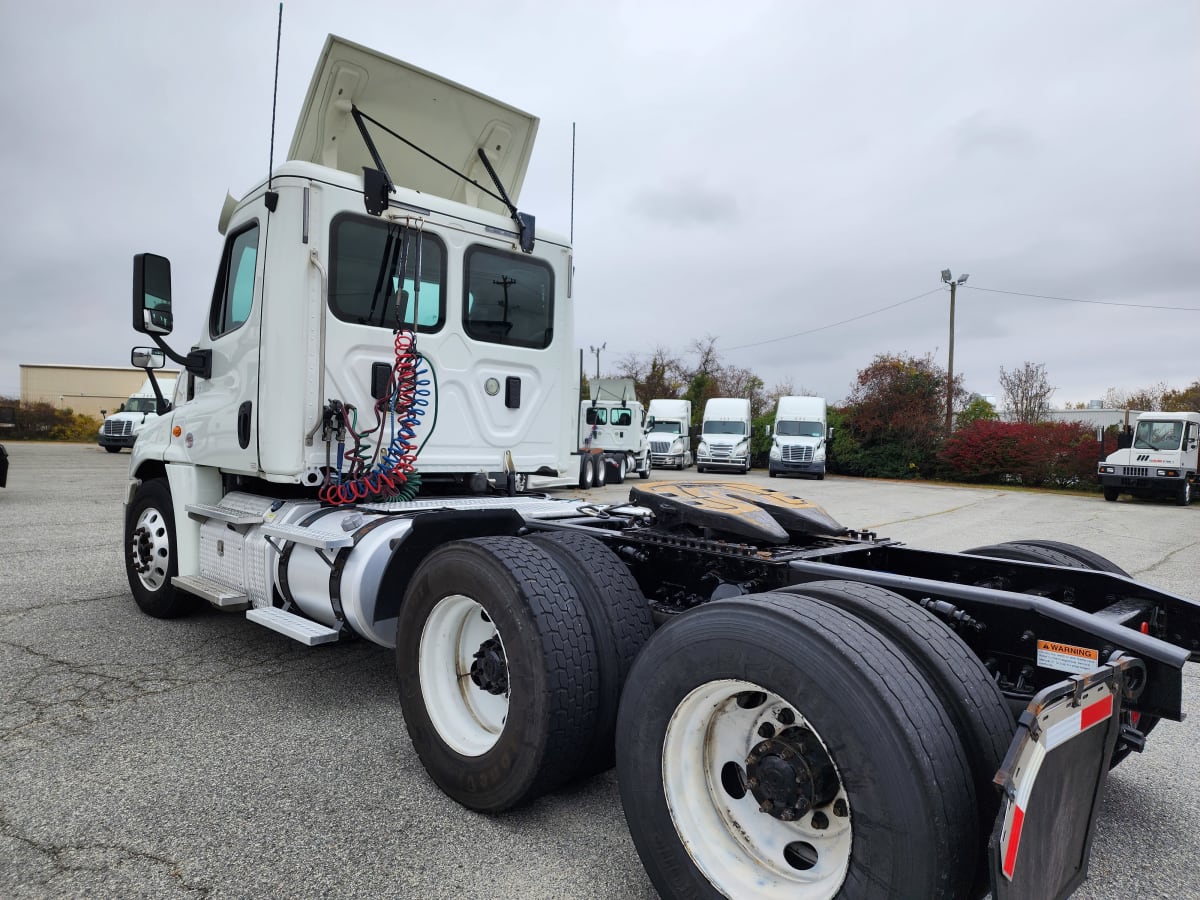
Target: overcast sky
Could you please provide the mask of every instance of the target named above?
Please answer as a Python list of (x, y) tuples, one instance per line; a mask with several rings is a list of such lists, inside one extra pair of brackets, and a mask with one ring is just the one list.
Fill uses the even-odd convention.
[[(691, 341), (713, 335), (726, 362), (754, 369), (770, 387), (784, 379), (837, 401), (876, 353), (932, 355), (946, 366), (949, 296), (944, 290), (846, 324), (835, 324), (938, 288), (941, 268), (971, 274), (957, 301), (955, 363), (969, 390), (1000, 396), (999, 369), (1044, 362), (1059, 405), (1101, 397), (1109, 387), (1184, 386), (1200, 377), (1200, 10), (1198, 2), (691, 2), (288, 2), (285, 6), (274, 160), (283, 161), (321, 45), (330, 31), (475, 88), (541, 117), (539, 135), (520, 203), (545, 229), (570, 230), (571, 123), (577, 123), (575, 218), (577, 347), (606, 346), (599, 361), (606, 372), (622, 356), (663, 347), (684, 357)], [(239, 197), (263, 177), (268, 163), (277, 4), (273, 2), (4, 2), (0, 19), (0, 171), (4, 180), (0, 280), (0, 395), (19, 394), (18, 363), (125, 364), (137, 336), (129, 326), (131, 256), (147, 250), (172, 258), (178, 350), (198, 335), (221, 245), (215, 224), (227, 189)], [(975, 287), (1124, 304), (1102, 305), (983, 292)]]

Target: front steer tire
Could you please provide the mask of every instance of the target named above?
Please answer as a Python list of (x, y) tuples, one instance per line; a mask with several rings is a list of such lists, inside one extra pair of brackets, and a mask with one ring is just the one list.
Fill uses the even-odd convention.
[[(599, 686), (596, 652), (588, 619), (570, 579), (545, 551), (522, 537), (487, 537), (451, 542), (432, 551), (415, 572), (401, 604), (397, 625), (396, 659), (402, 711), (413, 746), (431, 778), (449, 797), (474, 810), (493, 813), (519, 806), (565, 783), (574, 773), (594, 732)], [(493, 661), (483, 687), (470, 676), (490, 646)]]
[(192, 595), (176, 590), (171, 581), (178, 573), (178, 547), (176, 539), (173, 504), (169, 487), (165, 478), (143, 480), (135, 490), (132, 504), (126, 509), (123, 553), (130, 590), (139, 608), (145, 613), (156, 618), (168, 619), (181, 617), (198, 609), (201, 601)]
[[(663, 897), (840, 897), (873, 900), (896, 897), (957, 898), (968, 894), (978, 839), (974, 791), (965, 752), (938, 697), (908, 658), (873, 628), (822, 601), (783, 594), (761, 594), (708, 603), (665, 624), (648, 642), (629, 676), (618, 719), (617, 766), (622, 802), (634, 844), (652, 881)], [(753, 790), (792, 782), (774, 777), (793, 764), (779, 751), (758, 754), (764, 736), (767, 723), (807, 722), (836, 769), (838, 800), (792, 820), (762, 812), (745, 773), (772, 758), (771, 768)], [(747, 720), (755, 707), (763, 708), (763, 720), (749, 718), (750, 732), (735, 740), (728, 724)]]

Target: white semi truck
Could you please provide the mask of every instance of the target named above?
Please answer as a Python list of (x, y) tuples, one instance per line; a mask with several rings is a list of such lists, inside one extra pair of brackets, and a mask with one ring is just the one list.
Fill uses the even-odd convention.
[(323, 50), (287, 160), (220, 216), (225, 242), (204, 330), (187, 353), (172, 350), (172, 279), (168, 260), (143, 253), (134, 259), (133, 326), (158, 346), (134, 348), (135, 361), (151, 372), (170, 356), (187, 370), (178, 404), (143, 429), (131, 456), (122, 551), (133, 600), (151, 617), (178, 617), (205, 603), (313, 646), (357, 637), (394, 649), (404, 725), (428, 774), (450, 797), (479, 812), (504, 811), (614, 763), (633, 842), (661, 896), (921, 898), (1065, 896), (1086, 877), (1087, 853), (1108, 768), (1142, 746), (1157, 721), (1182, 717), (1182, 666), (1200, 652), (1200, 612), (1194, 602), (1139, 583), (1091, 551), (1047, 540), (996, 544), (957, 554), (911, 549), (868, 531), (846, 528), (808, 502), (747, 484), (679, 481), (638, 485), (617, 505), (511, 494), (520, 475), (569, 476), (577, 462), (571, 246), (515, 208), (538, 120), (506, 104), (332, 36)]
[[(645, 433), (646, 410), (636, 396), (634, 380), (629, 378), (595, 379), (589, 383), (590, 399), (581, 402), (579, 418), (579, 442), (582, 461), (580, 487), (601, 486), (608, 481), (623, 483), (628, 472), (636, 472), (643, 480), (649, 477), (651, 464), (650, 445)], [(588, 478), (588, 461), (593, 465), (590, 484)]]
[(697, 471), (702, 473), (711, 468), (731, 468), (739, 470), (744, 474), (751, 468), (751, 405), (749, 399), (735, 398), (711, 398), (705, 406), (696, 457)]
[(176, 379), (159, 377), (156, 382), (148, 378), (137, 392), (129, 397), (119, 410), (105, 418), (98, 432), (98, 444), (110, 453), (116, 453), (125, 448), (131, 448), (145, 425), (167, 409), (175, 392)]
[(827, 409), (825, 398), (806, 396), (783, 396), (778, 399), (775, 419), (771, 427), (772, 443), (769, 453), (768, 471), (771, 478), (781, 474), (806, 474), (822, 480), (825, 476), (828, 441), (833, 438), (827, 423)]
[(1098, 466), (1098, 476), (1106, 501), (1116, 501), (1122, 492), (1141, 498), (1160, 497), (1172, 498), (1180, 505), (1190, 505), (1198, 480), (1198, 445), (1200, 441), (1200, 412), (1145, 412), (1137, 418), (1130, 447), (1117, 450)]
[(659, 468), (673, 468), (681, 470), (691, 467), (694, 461), (691, 449), (691, 427), (692, 405), (690, 400), (667, 398), (651, 399), (648, 414), (649, 429), (647, 435), (650, 446), (652, 466)]

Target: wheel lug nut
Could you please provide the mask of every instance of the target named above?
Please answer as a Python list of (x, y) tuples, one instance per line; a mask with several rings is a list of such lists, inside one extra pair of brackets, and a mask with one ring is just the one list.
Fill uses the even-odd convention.
[(761, 812), (768, 813), (774, 808), (774, 803), (770, 799), (766, 799), (761, 802), (759, 807)]
[(786, 808), (780, 814), (780, 818), (785, 821), (794, 821), (796, 818), (796, 814), (794, 810), (790, 808)]
[(750, 777), (747, 781), (747, 786), (753, 789), (759, 786), (759, 779), (756, 777)]

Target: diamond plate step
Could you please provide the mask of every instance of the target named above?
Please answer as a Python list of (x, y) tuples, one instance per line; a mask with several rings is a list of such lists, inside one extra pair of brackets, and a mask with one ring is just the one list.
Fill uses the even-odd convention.
[(321, 624), (274, 607), (247, 610), (246, 618), (308, 646), (312, 646), (338, 641), (339, 632)]
[(263, 526), (260, 532), (266, 535), (285, 539), (303, 545), (328, 550), (351, 546), (355, 540), (353, 534), (348, 532), (335, 532), (288, 524), (279, 524), (271, 523)]
[(189, 516), (198, 520), (217, 520), (237, 525), (256, 524), (263, 522), (262, 514), (230, 509), (225, 507), (200, 504), (188, 504), (185, 508)]
[(215, 580), (201, 576), (176, 576), (171, 580), (174, 587), (204, 599), (214, 606), (222, 608), (244, 607), (249, 601), (247, 595), (225, 585)]

